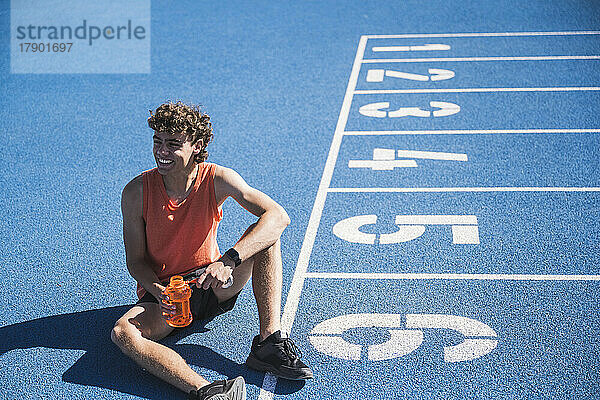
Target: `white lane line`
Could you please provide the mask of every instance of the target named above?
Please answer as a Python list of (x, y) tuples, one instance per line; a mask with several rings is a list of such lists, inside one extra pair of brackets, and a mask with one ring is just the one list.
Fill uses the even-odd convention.
[(358, 188), (329, 188), (327, 192), (334, 193), (426, 193), (449, 192), (600, 192), (600, 187), (450, 187), (444, 188), (440, 187), (422, 188), (394, 188), (360, 187)]
[(392, 89), (370, 90), (356, 90), (354, 94), (383, 94), (434, 93), (477, 93), (500, 92), (556, 92), (579, 91), (600, 91), (600, 87), (530, 87), (528, 88), (456, 88), (434, 89)]
[(600, 281), (600, 275), (549, 275), (527, 274), (464, 274), (442, 273), (336, 273), (306, 272), (305, 278), (330, 279), (377, 279), (400, 280), (513, 280), (536, 281)]
[[(331, 182), (345, 127), (348, 119), (354, 91), (356, 87), (360, 70), (361, 62), (366, 47), (367, 37), (361, 36), (349, 81), (328, 155), (305, 235), (284, 308), (281, 320), (281, 329), (289, 334), (294, 321), (304, 283), (310, 257), (319, 225), (327, 194), (327, 190)], [(269, 400), (273, 399), (276, 382), (270, 374), (265, 374), (259, 397), (260, 400)]]
[(502, 129), (496, 129), (492, 130), (425, 130), (403, 131), (396, 130), (384, 131), (345, 131), (343, 135), (354, 136), (387, 135), (442, 135), (465, 134), (570, 134), (575, 133), (579, 134), (592, 133), (600, 133), (600, 129)]
[(401, 63), (434, 62), (443, 62), (447, 61), (454, 62), (469, 62), (492, 61), (538, 61), (561, 60), (595, 60), (600, 59), (600, 56), (596, 55), (591, 55), (587, 56), (525, 56), (503, 57), (499, 56), (493, 57), (458, 57), (436, 58), (412, 58), (390, 59), (363, 59), (361, 63)]
[(480, 33), (452, 33), (430, 34), (409, 34), (387, 35), (365, 35), (369, 39), (383, 39), (406, 38), (442, 38), (446, 37), (450, 38), (469, 37), (502, 37), (525, 36), (559, 36), (582, 35), (599, 35), (600, 31), (556, 31), (554, 32), (502, 32)]
[(340, 114), (338, 120), (328, 156), (306, 232), (294, 275), (284, 308), (281, 325), (283, 330), (290, 333), (297, 309), (300, 295), (303, 285), (305, 274), (316, 236), (325, 202), (328, 189), (332, 178), (344, 131), (348, 118), (354, 92), (357, 82), (360, 69), (360, 63), (366, 46), (367, 38), (361, 37)]

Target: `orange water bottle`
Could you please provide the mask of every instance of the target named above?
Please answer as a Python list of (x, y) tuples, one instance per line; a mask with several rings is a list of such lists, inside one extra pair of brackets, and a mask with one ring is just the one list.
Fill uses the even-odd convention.
[(164, 293), (168, 296), (169, 301), (165, 303), (177, 306), (176, 307), (175, 314), (163, 314), (167, 323), (173, 327), (184, 327), (188, 325), (192, 322), (192, 316), (190, 308), (190, 299), (192, 292), (190, 286), (184, 280), (182, 276), (176, 275), (170, 278), (170, 282), (166, 288)]

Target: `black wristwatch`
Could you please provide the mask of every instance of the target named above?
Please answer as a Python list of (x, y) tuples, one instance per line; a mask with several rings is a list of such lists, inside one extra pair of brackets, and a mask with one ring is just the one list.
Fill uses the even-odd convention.
[(235, 249), (231, 248), (224, 253), (226, 255), (230, 258), (230, 259), (234, 261), (235, 265), (235, 267), (238, 267), (242, 262), (239, 256), (239, 254)]

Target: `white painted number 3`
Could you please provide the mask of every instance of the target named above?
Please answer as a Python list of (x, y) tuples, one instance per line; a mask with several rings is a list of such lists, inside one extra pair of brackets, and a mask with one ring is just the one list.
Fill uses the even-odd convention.
[(345, 331), (354, 328), (378, 327), (389, 328), (390, 339), (383, 343), (367, 346), (367, 359), (375, 361), (388, 360), (408, 355), (421, 346), (424, 336), (422, 329), (447, 329), (455, 331), (463, 335), (464, 339), (461, 343), (453, 346), (444, 346), (444, 362), (458, 362), (469, 361), (483, 356), (494, 350), (498, 343), (496, 332), (486, 324), (476, 320), (460, 316), (437, 314), (409, 314), (405, 316), (398, 314), (348, 314), (325, 320), (314, 327), (310, 334), (309, 339), (313, 346), (319, 351), (333, 357), (350, 360), (360, 360), (363, 348), (359, 345), (347, 342), (342, 336)]

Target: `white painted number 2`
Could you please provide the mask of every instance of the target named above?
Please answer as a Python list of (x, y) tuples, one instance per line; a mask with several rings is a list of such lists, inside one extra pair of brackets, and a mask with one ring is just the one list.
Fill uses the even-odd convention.
[(415, 74), (392, 70), (376, 69), (372, 69), (368, 70), (366, 80), (368, 82), (383, 82), (385, 76), (386, 77), (397, 78), (418, 81), (438, 81), (451, 79), (456, 75), (452, 70), (438, 69), (432, 69), (428, 69), (428, 75)]
[(461, 343), (453, 346), (444, 346), (444, 362), (458, 362), (469, 361), (483, 356), (494, 350), (498, 343), (496, 332), (486, 324), (476, 320), (460, 316), (437, 314), (409, 314), (405, 316), (398, 314), (348, 314), (325, 320), (314, 327), (310, 334), (309, 339), (313, 346), (319, 351), (333, 357), (349, 360), (361, 360), (362, 349), (360, 345), (347, 342), (342, 336), (345, 331), (354, 328), (380, 327), (389, 328), (390, 339), (384, 343), (367, 346), (367, 356), (369, 360), (378, 361), (393, 359), (407, 355), (411, 353), (421, 346), (424, 337), (422, 329), (450, 329), (463, 335), (464, 339)]
[(426, 118), (431, 116), (436, 117), (440, 117), (449, 116), (460, 112), (460, 106), (453, 103), (437, 101), (431, 101), (429, 104), (431, 108), (437, 108), (438, 110), (431, 111), (417, 107), (401, 107), (396, 110), (390, 111), (384, 111), (390, 107), (390, 102), (382, 102), (372, 103), (364, 105), (359, 108), (359, 113), (368, 117), (383, 118), (387, 117), (390, 118), (409, 117), (409, 116)]

